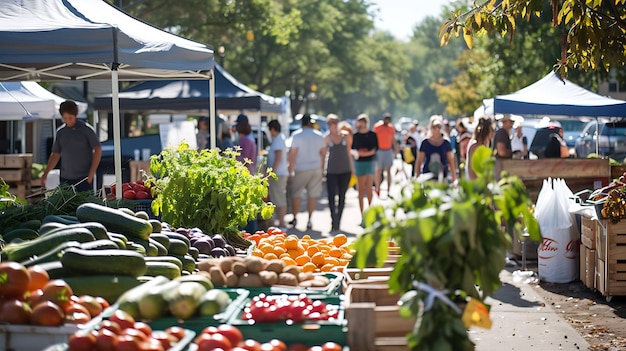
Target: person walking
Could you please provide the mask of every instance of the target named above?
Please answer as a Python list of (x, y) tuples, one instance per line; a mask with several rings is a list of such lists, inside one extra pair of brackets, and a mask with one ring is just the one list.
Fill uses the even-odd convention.
[(472, 180), (476, 179), (477, 175), (474, 170), (472, 166), (472, 161), (474, 153), (479, 146), (490, 147), (490, 143), (494, 135), (494, 128), (491, 119), (485, 118), (481, 118), (478, 122), (473, 135), (469, 143), (468, 142), (465, 174), (468, 180)]
[(209, 130), (209, 122), (207, 117), (200, 117), (198, 121), (198, 130), (196, 135), (197, 149), (200, 150), (208, 148), (210, 135)]
[(356, 132), (353, 136), (352, 150), (354, 150), (354, 170), (357, 177), (357, 189), (358, 193), (360, 210), (362, 215), (364, 211), (364, 198), (367, 197), (367, 206), (371, 205), (372, 199), (372, 189), (374, 184), (375, 168), (375, 157), (378, 147), (378, 140), (376, 134), (370, 130), (369, 123), (369, 117), (365, 114), (360, 114), (356, 120)]
[[(458, 168), (466, 168), (467, 166), (466, 162), (467, 158), (467, 151), (468, 145), (471, 139), (472, 135), (468, 130), (463, 121), (459, 119), (456, 124), (456, 145), (455, 156), (456, 165)], [(463, 169), (459, 171), (459, 175), (463, 174)]]
[(238, 134), (238, 139), (237, 143), (241, 149), (239, 151), (239, 155), (237, 156), (237, 160), (245, 164), (251, 174), (256, 174), (257, 146), (255, 140), (250, 135), (252, 130), (247, 116), (241, 113), (237, 118), (235, 127)]
[(286, 192), (287, 182), (289, 174), (287, 160), (287, 150), (284, 136), (281, 132), (281, 125), (277, 120), (273, 120), (268, 123), (269, 132), (272, 139), (267, 158), (267, 163), (276, 175), (277, 179), (271, 178), (268, 179), (269, 189), (268, 191), (270, 200), (276, 207), (275, 217), (278, 221), (279, 228), (285, 228), (284, 218), (287, 211), (287, 201)]
[(414, 165), (416, 177), (420, 177), (420, 174), (429, 173), (433, 173), (437, 178), (441, 182), (450, 175), (452, 182), (456, 181), (457, 177), (454, 159), (450, 142), (444, 138), (442, 127), (442, 119), (438, 116), (432, 116), (429, 122), (430, 132), (430, 136), (422, 142), (417, 158)]
[(93, 127), (82, 121), (77, 119), (78, 111), (78, 107), (76, 103), (68, 100), (61, 103), (59, 108), (64, 124), (57, 130), (56, 137), (52, 146), (52, 151), (48, 161), (47, 166), (41, 178), (41, 185), (45, 187), (48, 174), (61, 160), (60, 178), (60, 182), (66, 184), (73, 185), (76, 191), (88, 191), (94, 188), (93, 182), (102, 154), (102, 148)]
[(326, 180), (328, 200), (332, 223), (331, 230), (334, 231), (339, 230), (341, 218), (345, 205), (345, 198), (346, 192), (349, 186), (351, 176), (354, 174), (354, 167), (350, 150), (352, 146), (352, 134), (339, 129), (339, 120), (338, 116), (334, 114), (329, 114), (326, 119), (329, 129), (325, 139), (328, 156), (326, 168)]
[(376, 154), (376, 168), (375, 191), (378, 197), (380, 194), (380, 188), (383, 178), (383, 173), (386, 173), (387, 191), (389, 193), (391, 189), (392, 179), (391, 169), (398, 147), (395, 129), (391, 122), (391, 116), (387, 113), (383, 115), (383, 120), (378, 122), (374, 125), (373, 130), (377, 137), (378, 147)]
[[(417, 159), (417, 154), (421, 145), (423, 138), (418, 128), (419, 123), (416, 119), (411, 125), (409, 129), (409, 132), (407, 140), (407, 145), (410, 146), (411, 152), (413, 156), (413, 160)], [(415, 177), (415, 167), (411, 166), (411, 177)], [(410, 164), (413, 165), (413, 162)]]
[(323, 135), (318, 131), (313, 128), (312, 121), (309, 114), (304, 114), (301, 119), (302, 127), (293, 133), (291, 146), (289, 152), (289, 161), (288, 165), (289, 177), (288, 181), (292, 197), (292, 208), (293, 218), (290, 223), (294, 228), (297, 224), (297, 215), (300, 209), (301, 197), (303, 190), (306, 189), (307, 193), (307, 208), (308, 214), (307, 229), (312, 228), (312, 215), (316, 206), (317, 198), (322, 194), (322, 182), (324, 166), (326, 155), (326, 146)]

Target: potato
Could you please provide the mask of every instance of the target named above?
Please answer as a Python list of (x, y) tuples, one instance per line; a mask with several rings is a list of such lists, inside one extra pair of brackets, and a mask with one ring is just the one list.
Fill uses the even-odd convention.
[(250, 273), (256, 274), (265, 269), (266, 264), (266, 260), (253, 256), (249, 256), (245, 258), (246, 268), (247, 266), (247, 272)]
[(228, 271), (225, 276), (226, 278), (226, 286), (230, 288), (238, 287), (239, 285), (239, 276), (232, 271)]
[(296, 276), (291, 273), (283, 272), (285, 273), (281, 273), (278, 277), (278, 284), (281, 285), (296, 286), (298, 285), (298, 281), (296, 277)]
[(223, 273), (226, 273), (232, 270), (232, 266), (233, 260), (230, 259), (230, 257), (222, 257), (221, 259), (220, 257), (219, 265), (222, 270)]
[(265, 270), (258, 273), (263, 284), (267, 286), (271, 286), (277, 283), (278, 281), (278, 275), (275, 271)]
[(201, 271), (209, 272), (211, 267), (219, 265), (219, 261), (217, 259), (213, 258), (207, 258), (209, 259), (205, 259), (198, 262), (198, 269)]
[(312, 272), (301, 272), (300, 274), (299, 272), (298, 278), (300, 282), (304, 282), (305, 281), (314, 279), (314, 276)]
[(210, 271), (209, 271), (212, 283), (216, 286), (224, 286), (226, 283), (226, 277), (223, 271), (222, 271), (220, 267), (216, 266), (210, 268)]
[(232, 266), (231, 267), (231, 271), (238, 276), (240, 276), (247, 272), (247, 268), (245, 263), (241, 262), (233, 262)]
[(269, 261), (267, 266), (266, 266), (265, 270), (275, 272), (277, 275), (283, 272), (283, 270), (285, 267), (284, 261), (280, 259), (274, 259)]
[(301, 272), (299, 267), (295, 266), (287, 266), (283, 268), (283, 273), (289, 273), (293, 275), (296, 279), (296, 283), (297, 283), (300, 272)]
[(239, 277), (239, 286), (242, 287), (262, 287), (263, 285), (262, 281), (259, 275), (257, 274), (251, 273), (247, 273)]
[(315, 275), (314, 278), (314, 280), (318, 281), (324, 285), (321, 286), (326, 286), (330, 284), (330, 279), (325, 276), (321, 275)]

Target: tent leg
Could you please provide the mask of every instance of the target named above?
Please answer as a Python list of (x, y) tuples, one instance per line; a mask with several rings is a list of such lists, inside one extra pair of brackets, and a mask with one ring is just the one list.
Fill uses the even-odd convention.
[(114, 154), (114, 164), (116, 184), (116, 199), (122, 199), (122, 182), (121, 159), (120, 130), (120, 122), (119, 99), (118, 72), (115, 67), (112, 71), (112, 99), (113, 121)]
[(210, 149), (216, 148), (217, 135), (216, 130), (216, 117), (215, 94), (215, 80), (214, 67), (211, 71), (211, 77), (209, 81), (209, 103), (210, 125), (209, 123), (210, 131), (209, 129), (210, 135)]

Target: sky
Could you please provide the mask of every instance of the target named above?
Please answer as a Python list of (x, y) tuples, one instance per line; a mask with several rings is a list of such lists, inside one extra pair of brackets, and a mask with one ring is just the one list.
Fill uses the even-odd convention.
[(451, 0), (374, 0), (375, 6), (380, 9), (375, 24), (377, 28), (390, 32), (399, 39), (406, 41), (411, 36), (413, 27), (427, 16), (440, 16), (443, 6), (451, 2)]

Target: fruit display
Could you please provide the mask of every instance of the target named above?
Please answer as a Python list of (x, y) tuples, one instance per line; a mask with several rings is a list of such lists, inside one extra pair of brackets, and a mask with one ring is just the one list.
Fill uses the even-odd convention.
[[(151, 189), (149, 185), (147, 187), (144, 183), (143, 180), (139, 180), (135, 182), (126, 182), (122, 183), (122, 188), (121, 192), (124, 199), (131, 200), (150, 200), (153, 198)], [(110, 193), (108, 196), (112, 199), (116, 198), (117, 192), (116, 184), (112, 184), (110, 188)]]
[(240, 319), (255, 323), (262, 323), (284, 321), (291, 321), (295, 323), (300, 323), (306, 320), (312, 321), (337, 319), (339, 312), (339, 306), (327, 304), (320, 300), (313, 300), (304, 294), (296, 295), (269, 295), (262, 294), (253, 297), (250, 303), (244, 310)]
[(612, 223), (618, 223), (622, 219), (626, 218), (626, 185), (623, 187), (615, 188), (608, 193), (604, 200), (601, 211), (601, 217), (605, 218), (610, 219)]
[(328, 239), (312, 239), (308, 234), (299, 239), (296, 235), (288, 235), (275, 227), (270, 227), (267, 232), (257, 232), (253, 234), (244, 234), (244, 237), (255, 242), (256, 246), (252, 253), (253, 256), (261, 257), (269, 260), (274, 259), (281, 259), (288, 265), (294, 265), (300, 267), (303, 272), (324, 272), (339, 271), (348, 264), (352, 257), (352, 250), (349, 245), (347, 236), (344, 234), (338, 234)]
[(217, 286), (250, 288), (269, 287), (278, 285), (292, 287), (325, 287), (329, 285), (330, 281), (327, 277), (320, 275), (316, 275), (311, 272), (303, 272), (299, 266), (287, 264), (283, 259), (278, 259), (267, 260), (256, 256), (240, 257), (227, 257), (206, 259), (198, 262), (198, 269), (209, 274), (212, 282)]

